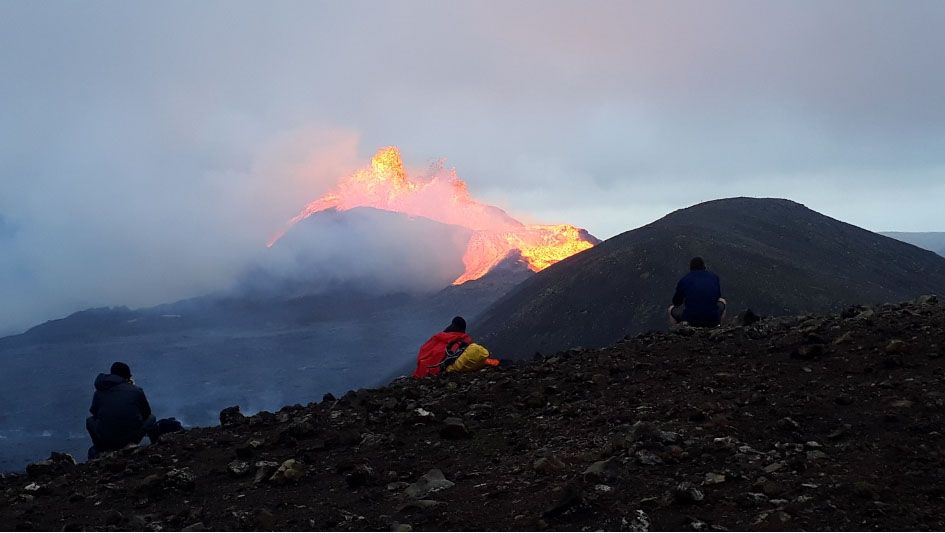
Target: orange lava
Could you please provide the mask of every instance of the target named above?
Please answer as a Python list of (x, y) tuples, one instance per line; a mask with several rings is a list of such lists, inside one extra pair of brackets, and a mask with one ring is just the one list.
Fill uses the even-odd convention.
[(318, 212), (330, 209), (342, 211), (358, 207), (368, 207), (428, 218), (443, 223), (457, 225), (471, 230), (472, 234), (463, 258), (466, 271), (452, 283), (457, 284), (480, 278), (499, 263), (513, 250), (518, 250), (530, 269), (537, 272), (563, 259), (593, 246), (592, 237), (572, 225), (526, 225), (513, 218), (499, 208), (478, 202), (471, 196), (465, 183), (451, 170), (441, 169), (425, 180), (412, 180), (404, 167), (398, 148), (392, 146), (379, 149), (372, 159), (370, 167), (361, 169), (339, 181), (335, 188), (320, 198), (310, 203), (267, 243), (271, 247), (294, 224)]

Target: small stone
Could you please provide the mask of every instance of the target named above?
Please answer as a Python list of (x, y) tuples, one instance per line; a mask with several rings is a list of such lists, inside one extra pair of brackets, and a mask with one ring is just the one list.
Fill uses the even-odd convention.
[(425, 499), (421, 499), (417, 500), (411, 499), (398, 506), (397, 511), (400, 512), (410, 510), (422, 510), (432, 508), (438, 506), (441, 502), (435, 500)]
[(838, 345), (846, 343), (851, 340), (853, 335), (851, 331), (847, 331), (832, 341), (832, 345)]
[(181, 529), (184, 532), (202, 532), (207, 530), (203, 522), (197, 522)]
[(259, 509), (256, 509), (253, 516), (253, 522), (256, 528), (260, 530), (273, 530), (275, 523), (275, 516), (268, 509), (263, 508)]
[(420, 499), (429, 494), (435, 492), (449, 488), (456, 484), (446, 479), (441, 470), (437, 469), (431, 469), (416, 482), (408, 486), (405, 490), (406, 495), (412, 498)]
[(611, 458), (606, 460), (598, 461), (590, 465), (583, 473), (583, 478), (588, 481), (608, 481), (620, 478), (620, 471), (619, 464), (616, 459)]
[(906, 350), (907, 347), (905, 342), (901, 340), (895, 339), (889, 342), (885, 348), (885, 353), (888, 355), (896, 355), (903, 354)]
[(703, 501), (704, 497), (704, 493), (689, 482), (681, 482), (674, 488), (673, 493), (674, 500), (678, 503), (685, 504), (697, 503)]
[(552, 456), (542, 457), (533, 462), (532, 468), (538, 473), (544, 475), (548, 475), (564, 470), (566, 466), (559, 458)]
[(395, 532), (409, 532), (413, 531), (413, 527), (409, 524), (395, 523), (391, 525), (390, 531)]
[(857, 496), (866, 499), (874, 499), (878, 492), (878, 487), (868, 482), (862, 481), (858, 481), (853, 484), (853, 493)]
[(844, 406), (852, 405), (854, 403), (854, 399), (850, 396), (845, 394), (841, 394), (834, 399), (834, 402), (839, 405)]
[(254, 465), (257, 469), (254, 479), (254, 483), (257, 484), (262, 482), (269, 478), (279, 467), (279, 463), (271, 461), (259, 461)]
[(826, 453), (820, 450), (814, 450), (807, 452), (807, 459), (811, 461), (815, 461), (825, 459), (829, 456)]
[(772, 473), (782, 469), (785, 465), (781, 462), (774, 462), (763, 468), (766, 473)]
[(227, 468), (228, 472), (235, 477), (241, 477), (248, 474), (250, 470), (250, 465), (248, 462), (240, 460), (235, 460), (228, 463)]
[(845, 424), (834, 430), (834, 431), (827, 435), (827, 438), (833, 440), (838, 439), (847, 434), (852, 426), (849, 424)]
[(641, 449), (636, 452), (636, 456), (641, 465), (652, 466), (664, 463), (662, 459), (654, 453), (650, 451), (645, 449)]
[(824, 344), (812, 344), (799, 347), (792, 353), (792, 357), (803, 360), (812, 360), (820, 357), (824, 355), (826, 351), (826, 348)]
[(776, 497), (781, 495), (785, 493), (786, 489), (780, 484), (776, 482), (770, 480), (763, 483), (762, 488), (762, 493), (766, 496), (770, 498)]
[(440, 437), (446, 439), (453, 440), (469, 438), (471, 436), (463, 422), (460, 418), (452, 417), (444, 419), (442, 428), (440, 430)]
[(712, 485), (722, 483), (726, 481), (726, 477), (724, 474), (720, 474), (711, 472), (705, 474), (704, 485)]
[(294, 459), (288, 459), (282, 463), (274, 474), (270, 477), (270, 481), (277, 484), (284, 484), (296, 482), (306, 475), (304, 465)]
[(196, 476), (188, 467), (177, 469), (173, 469), (167, 472), (165, 476), (165, 484), (167, 487), (183, 491), (190, 491), (195, 488)]
[(366, 464), (358, 464), (345, 475), (345, 479), (348, 486), (353, 488), (372, 484), (376, 477), (373, 468)]
[(116, 526), (122, 523), (125, 519), (123, 514), (116, 510), (113, 509), (106, 513), (105, 520), (106, 526)]
[(311, 415), (306, 416), (301, 418), (290, 423), (286, 429), (286, 434), (299, 439), (314, 435), (316, 432), (314, 421)]

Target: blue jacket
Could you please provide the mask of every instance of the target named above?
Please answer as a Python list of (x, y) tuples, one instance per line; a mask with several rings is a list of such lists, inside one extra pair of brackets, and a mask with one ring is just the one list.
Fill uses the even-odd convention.
[(682, 319), (691, 325), (699, 327), (711, 327), (719, 324), (720, 318), (718, 300), (721, 296), (720, 280), (717, 275), (707, 270), (693, 270), (677, 282), (676, 290), (672, 302), (675, 307), (685, 304)]

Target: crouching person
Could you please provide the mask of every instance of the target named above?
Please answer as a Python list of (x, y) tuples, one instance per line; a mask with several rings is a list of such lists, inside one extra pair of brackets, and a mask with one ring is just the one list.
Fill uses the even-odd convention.
[(129, 366), (121, 362), (116, 362), (111, 366), (110, 373), (98, 375), (94, 383), (95, 391), (90, 409), (91, 415), (85, 422), (93, 444), (88, 453), (90, 460), (107, 451), (119, 450), (130, 444), (139, 444), (146, 434), (153, 444), (159, 437), (158, 424), (143, 390), (134, 384)]
[(417, 359), (417, 367), (413, 375), (417, 378), (438, 375), (442, 372), (462, 372), (478, 370), (488, 365), (497, 366), (498, 360), (489, 358), (489, 352), (483, 347), (474, 343), (471, 337), (466, 334), (466, 323), (463, 318), (456, 316), (445, 330), (434, 335), (425, 343), (420, 348)]

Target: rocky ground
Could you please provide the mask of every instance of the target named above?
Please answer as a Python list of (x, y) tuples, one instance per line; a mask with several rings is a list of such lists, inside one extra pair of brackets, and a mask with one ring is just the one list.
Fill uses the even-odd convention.
[(576, 349), (478, 373), (418, 381), (398, 381), (383, 389), (353, 391), (340, 398), (245, 417), (233, 408), (221, 413), (222, 427), (200, 428), (177, 434), (158, 445), (128, 449), (79, 466), (63, 455), (31, 466), (25, 475), (6, 475), (0, 482), (0, 529), (81, 530), (220, 530), (224, 529), (361, 530), (895, 530), (945, 530), (945, 306), (926, 297), (916, 303), (851, 308), (838, 315), (767, 319), (748, 326), (643, 334), (601, 350)]

